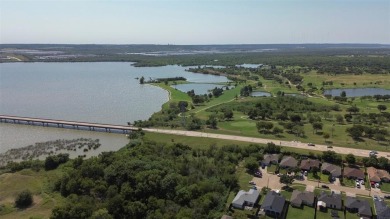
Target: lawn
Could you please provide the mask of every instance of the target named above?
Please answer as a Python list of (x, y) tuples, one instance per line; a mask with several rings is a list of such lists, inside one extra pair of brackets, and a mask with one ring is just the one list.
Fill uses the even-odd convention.
[(253, 175), (251, 175), (246, 172), (246, 168), (242, 165), (244, 165), (243, 162), (239, 164), (236, 170), (236, 174), (238, 179), (238, 184), (240, 188), (240, 189), (248, 191), (246, 190), (253, 186), (249, 184), (249, 180), (250, 182), (253, 178)]
[(325, 183), (329, 183), (328, 176), (329, 175), (323, 174), (322, 175), (319, 171), (316, 178), (311, 171), (310, 173), (309, 171), (308, 176), (308, 178), (309, 180), (318, 181), (319, 178), (320, 180), (320, 182)]
[(277, 166), (273, 164), (267, 167), (267, 172), (271, 173), (275, 173), (275, 172), (277, 168)]
[(347, 211), (346, 212), (346, 217), (345, 215), (346, 219), (360, 219), (360, 217), (356, 214), (358, 213), (351, 213)]
[(287, 214), (286, 219), (300, 219), (298, 218), (305, 219), (314, 219), (315, 211), (315, 209), (311, 207), (305, 206), (304, 205), (303, 209), (297, 208), (295, 208), (291, 206), (289, 206)]
[[(327, 212), (317, 211), (316, 214), (316, 219), (332, 219), (331, 214), (331, 209), (327, 209), (329, 210)], [(344, 217), (344, 215), (343, 211), (338, 211), (338, 214), (341, 219), (345, 218)], [(349, 219), (348, 217), (347, 219)]]
[[(361, 74), (363, 75), (345, 74), (332, 75), (322, 74), (318, 74), (313, 71), (308, 74), (301, 74), (304, 78), (305, 83), (303, 83), (305, 88), (308, 83), (311, 83), (319, 88), (322, 84), (323, 81), (334, 81), (332, 86), (327, 85), (324, 87), (325, 89), (336, 88), (345, 88), (368, 87), (375, 87), (390, 88), (390, 80), (388, 75), (380, 74)], [(378, 85), (373, 84), (377, 81), (382, 81), (382, 83)], [(342, 82), (345, 85), (341, 85)], [(356, 85), (353, 84), (356, 83)]]
[(163, 83), (155, 83), (150, 85), (158, 86), (163, 89), (168, 91), (170, 93), (169, 97), (169, 101), (163, 105), (164, 108), (168, 108), (169, 106), (169, 102), (174, 101), (178, 102), (179, 101), (186, 101), (191, 102), (191, 98), (185, 93), (180, 91), (173, 88), (168, 85), (166, 85)]
[(293, 184), (289, 187), (291, 188), (292, 188), (292, 189), (288, 191), (284, 190), (283, 189), (280, 193), (288, 200), (290, 200), (293, 190), (305, 191), (306, 187), (306, 185), (298, 184)]
[(352, 187), (356, 187), (356, 181), (353, 179), (344, 178), (342, 184), (343, 186)]
[(287, 169), (279, 168), (279, 173), (282, 174), (287, 174), (288, 173)]
[(317, 188), (314, 189), (314, 194), (317, 196), (321, 194), (322, 192), (326, 192), (328, 194), (332, 193), (331, 192), (329, 189)]
[[(51, 214), (51, 210), (58, 204), (62, 203), (63, 199), (58, 193), (52, 193), (52, 184), (61, 176), (61, 170), (45, 171), (41, 170), (40, 172), (36, 172), (29, 169), (26, 169), (16, 173), (7, 173), (0, 175), (0, 198), (1, 196), (0, 204), (2, 204), (6, 207), (0, 211), (1, 218), (9, 219), (18, 218), (49, 218)], [(33, 205), (28, 208), (21, 210), (14, 208), (14, 202), (15, 198), (18, 193), (26, 189), (30, 190), (34, 196)]]
[(390, 193), (390, 183), (381, 183), (380, 188), (382, 192)]

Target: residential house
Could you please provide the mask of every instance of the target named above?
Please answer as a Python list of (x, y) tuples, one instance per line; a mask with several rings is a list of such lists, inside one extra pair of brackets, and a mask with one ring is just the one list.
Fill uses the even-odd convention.
[(367, 169), (367, 173), (369, 177), (370, 182), (380, 183), (381, 182), (390, 182), (390, 174), (386, 171), (387, 170), (377, 169), (373, 167), (368, 167)]
[(345, 206), (346, 210), (347, 210), (352, 213), (357, 213), (358, 216), (365, 218), (372, 218), (372, 212), (371, 207), (368, 201), (366, 200), (361, 200), (354, 197), (347, 197), (346, 199)]
[(306, 191), (302, 192), (298, 190), (294, 190), (290, 199), (290, 202), (292, 206), (297, 207), (302, 207), (302, 205), (306, 205), (312, 207), (314, 203), (314, 199), (315, 197), (313, 192), (308, 192)]
[(344, 168), (344, 172), (343, 176), (350, 179), (355, 179), (364, 180), (365, 176), (363, 171), (362, 170), (357, 168), (346, 167)]
[(269, 191), (266, 196), (262, 204), (261, 209), (262, 209), (267, 213), (265, 214), (269, 215), (273, 217), (278, 217), (282, 215), (285, 203), (285, 198), (278, 193), (277, 193), (274, 191)]
[(247, 192), (243, 190), (240, 190), (235, 197), (232, 202), (232, 205), (233, 207), (242, 209), (246, 206), (248, 206), (253, 207), (256, 203), (259, 197), (259, 191), (254, 189), (251, 189)]
[(279, 165), (282, 168), (292, 168), (297, 167), (298, 162), (294, 157), (288, 156), (284, 156)]
[(279, 155), (277, 154), (268, 154), (264, 155), (264, 158), (262, 162), (261, 162), (263, 166), (269, 166), (271, 164), (276, 164), (278, 163)]
[(313, 168), (316, 167), (319, 171), (320, 165), (320, 161), (311, 159), (305, 159), (307, 160), (302, 160), (301, 163), (300, 168), (305, 171), (309, 171)]
[(333, 164), (327, 163), (323, 163), (321, 167), (321, 171), (323, 174), (332, 175), (332, 177), (337, 177), (337, 178), (341, 176), (341, 167)]
[(374, 203), (376, 211), (377, 217), (375, 218), (380, 219), (389, 219), (390, 217), (390, 209), (386, 204), (384, 201), (375, 200)]
[(337, 194), (332, 192), (331, 194), (327, 194), (326, 192), (322, 192), (318, 197), (318, 201), (317, 206), (318, 206), (320, 210), (325, 210), (328, 208), (336, 209), (341, 210), (342, 206), (342, 198), (340, 194)]

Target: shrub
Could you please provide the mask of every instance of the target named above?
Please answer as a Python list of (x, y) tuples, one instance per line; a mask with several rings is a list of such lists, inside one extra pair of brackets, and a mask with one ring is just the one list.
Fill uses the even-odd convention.
[(25, 190), (18, 194), (15, 200), (15, 206), (19, 208), (24, 208), (28, 207), (33, 203), (33, 199), (32, 194), (29, 190)]

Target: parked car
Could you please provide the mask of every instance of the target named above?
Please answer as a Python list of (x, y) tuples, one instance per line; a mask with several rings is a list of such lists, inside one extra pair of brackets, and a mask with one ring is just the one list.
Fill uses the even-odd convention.
[(386, 199), (390, 199), (390, 195), (385, 195), (384, 198)]
[(320, 186), (323, 188), (329, 189), (329, 186), (325, 185)]
[(308, 143), (308, 146), (314, 146), (316, 145), (312, 143)]
[(255, 185), (257, 184), (253, 181), (249, 181), (249, 184), (254, 185)]
[(333, 146), (329, 146), (331, 145), (327, 146), (327, 148), (333, 148)]
[(259, 171), (257, 171), (254, 175), (257, 177), (262, 177), (262, 173)]
[(253, 186), (252, 189), (257, 190), (257, 187), (255, 186)]

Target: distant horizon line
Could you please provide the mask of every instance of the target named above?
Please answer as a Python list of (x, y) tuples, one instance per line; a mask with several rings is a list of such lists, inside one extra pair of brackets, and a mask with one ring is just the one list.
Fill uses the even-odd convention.
[(235, 43), (217, 44), (213, 43), (209, 44), (174, 44), (166, 43), (168, 44), (150, 43), (0, 43), (0, 45), (152, 45), (157, 46), (155, 45), (164, 46), (216, 46), (237, 45), (381, 45), (390, 46), (390, 43)]

